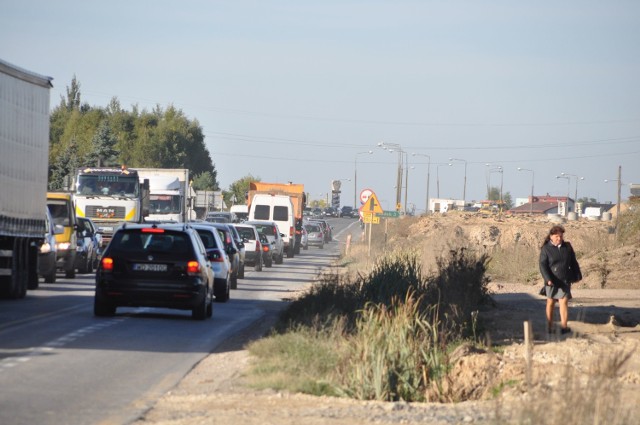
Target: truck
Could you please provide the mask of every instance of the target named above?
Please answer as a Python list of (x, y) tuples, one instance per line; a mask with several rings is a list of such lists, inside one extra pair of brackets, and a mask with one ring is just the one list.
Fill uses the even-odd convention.
[(288, 256), (293, 256), (294, 253), (299, 254), (301, 245), (303, 218), (303, 212), (306, 207), (306, 195), (303, 184), (285, 183), (270, 183), (254, 181), (249, 183), (249, 190), (247, 193), (247, 205), (250, 210), (252, 200), (256, 194), (282, 195), (290, 196), (293, 208), (295, 223), (295, 240), (294, 249), (291, 253), (287, 252)]
[(102, 243), (105, 247), (110, 241), (117, 227), (124, 223), (142, 223), (149, 212), (149, 185), (147, 179), (141, 183), (137, 171), (123, 166), (114, 168), (106, 167), (87, 167), (78, 169), (71, 185), (74, 197), (76, 216), (90, 218), (97, 227), (102, 236)]
[(144, 220), (149, 221), (178, 222), (187, 222), (195, 219), (195, 212), (193, 207), (195, 195), (190, 185), (189, 174), (189, 169), (137, 168), (136, 168), (141, 184), (146, 178), (149, 182), (149, 214)]
[(12, 299), (25, 298), (28, 289), (35, 289), (38, 285), (38, 256), (46, 231), (46, 216), (47, 206), (46, 199), (48, 175), (50, 90), (53, 78), (40, 75), (0, 60), (0, 230), (0, 296)]

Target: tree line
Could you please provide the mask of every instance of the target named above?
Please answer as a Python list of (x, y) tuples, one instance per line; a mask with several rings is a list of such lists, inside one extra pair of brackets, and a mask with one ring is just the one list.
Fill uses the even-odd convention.
[(128, 112), (114, 96), (106, 107), (91, 106), (81, 101), (80, 84), (74, 76), (65, 96), (61, 96), (60, 104), (52, 110), (50, 118), (49, 191), (62, 190), (66, 178), (74, 175), (78, 167), (118, 167), (125, 165), (130, 168), (187, 168), (193, 177), (193, 187), (197, 190), (219, 190), (217, 175), (210, 153), (205, 145), (202, 129), (198, 121), (189, 119), (183, 112), (172, 105), (163, 108), (158, 105), (152, 110), (140, 109), (135, 104)]

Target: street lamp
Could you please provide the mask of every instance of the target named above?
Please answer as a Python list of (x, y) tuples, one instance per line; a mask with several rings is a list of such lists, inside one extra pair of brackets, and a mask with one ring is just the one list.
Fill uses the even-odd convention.
[[(492, 168), (488, 168), (489, 177), (491, 173), (500, 173), (501, 177), (500, 190), (499, 196), (500, 206), (500, 212), (502, 212), (504, 203), (503, 200), (503, 174), (504, 170), (502, 166), (497, 165)], [(491, 164), (485, 164), (488, 166)]]
[(451, 158), (449, 158), (449, 161), (459, 161), (464, 163), (464, 177), (463, 196), (463, 202), (466, 202), (466, 191), (467, 171), (467, 161), (463, 159)]
[(620, 209), (621, 199), (621, 188), (622, 184), (621, 171), (621, 166), (619, 166), (618, 171), (618, 179), (605, 179), (604, 182), (607, 183), (610, 181), (617, 181), (617, 194), (616, 217), (616, 221), (615, 225), (616, 231), (616, 238), (618, 234), (619, 224)]
[(531, 185), (531, 191), (530, 210), (530, 214), (534, 213), (533, 212), (533, 208), (534, 190), (534, 175), (535, 175), (534, 171), (535, 170), (518, 167), (518, 171), (527, 171), (531, 172), (532, 176)]
[(398, 165), (397, 174), (396, 197), (396, 209), (398, 209), (398, 205), (401, 205), (402, 190), (403, 158), (403, 154), (406, 154), (402, 149), (401, 145), (393, 143), (380, 142), (376, 145), (392, 153), (394, 152), (394, 148), (398, 153)]
[(574, 174), (570, 174), (566, 173), (562, 172), (564, 173), (561, 173), (561, 176), (565, 176), (574, 177), (576, 181), (575, 192), (574, 202), (577, 202), (578, 198), (578, 181), (581, 180), (585, 180), (585, 178), (584, 177), (580, 177)]
[(373, 153), (374, 152), (372, 150), (361, 152), (356, 153), (355, 159), (354, 162), (354, 202), (353, 204), (354, 208), (357, 208), (357, 160), (357, 156), (363, 154), (373, 154)]
[(412, 156), (420, 156), (427, 157), (428, 159), (427, 181), (426, 184), (426, 203), (425, 214), (429, 215), (429, 197), (430, 175), (430, 168), (431, 160), (429, 155), (416, 153), (412, 153)]
[(454, 164), (448, 163), (446, 164), (437, 164), (436, 168), (437, 174), (437, 197), (440, 198), (439, 185), (439, 168), (443, 166), (451, 166)]
[(567, 194), (566, 207), (565, 216), (568, 215), (569, 209), (569, 204), (570, 184), (570, 177), (568, 176), (564, 176), (560, 175), (562, 176), (556, 176), (557, 179), (567, 179), (568, 185)]

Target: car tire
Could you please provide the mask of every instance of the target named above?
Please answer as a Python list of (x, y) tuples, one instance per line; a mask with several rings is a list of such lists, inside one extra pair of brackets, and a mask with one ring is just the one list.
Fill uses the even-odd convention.
[(287, 247), (287, 258), (293, 258), (294, 256), (294, 249), (291, 248), (291, 245), (288, 249)]
[(324, 244), (323, 242), (320, 246), (319, 244), (319, 249), (323, 249), (324, 248)]
[(230, 297), (229, 291), (230, 285), (228, 278), (223, 284), (214, 283), (214, 291), (215, 301), (219, 303), (227, 302)]
[(96, 291), (94, 299), (94, 315), (100, 317), (107, 317), (115, 315), (116, 311), (116, 307), (108, 301), (104, 299), (100, 292)]
[(54, 270), (53, 272), (47, 275), (43, 276), (44, 278), (44, 282), (47, 283), (55, 283), (56, 281), (56, 273)]
[(207, 299), (209, 299), (209, 295), (207, 294), (206, 293), (202, 300), (197, 306), (192, 309), (192, 318), (196, 320), (205, 320), (207, 317), (207, 312), (208, 306)]
[(83, 274), (89, 273), (88, 272), (88, 265), (89, 259), (87, 258), (81, 266), (77, 268), (78, 273)]
[(69, 278), (70, 279), (75, 278), (76, 274), (75, 268), (70, 270), (65, 270), (65, 278)]
[(308, 245), (304, 245), (306, 246), (303, 246), (303, 250), (308, 250)]
[(231, 276), (230, 285), (230, 289), (237, 289), (238, 282), (238, 278), (237, 274)]
[(237, 277), (242, 279), (243, 278), (245, 277), (245, 263), (242, 263), (240, 266), (239, 270), (238, 275)]
[(211, 291), (211, 293), (209, 297), (209, 303), (207, 308), (206, 315), (207, 318), (211, 318), (213, 314), (213, 306), (214, 298), (213, 291)]
[(276, 264), (283, 264), (284, 260), (284, 252), (281, 252), (277, 258), (276, 256)]
[(262, 271), (262, 266), (263, 266), (262, 262), (262, 258), (260, 257), (256, 260), (254, 268), (255, 271)]
[(265, 261), (264, 266), (268, 268), (271, 268), (273, 265), (273, 259), (268, 259), (270, 260)]

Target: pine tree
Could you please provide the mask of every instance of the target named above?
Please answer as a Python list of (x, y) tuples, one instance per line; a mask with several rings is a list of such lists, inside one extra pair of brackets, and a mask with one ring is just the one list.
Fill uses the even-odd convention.
[(93, 149), (88, 154), (85, 158), (85, 164), (89, 166), (101, 167), (102, 166), (111, 166), (117, 164), (117, 152), (115, 148), (117, 141), (116, 137), (113, 134), (107, 120), (103, 120), (100, 125), (92, 140)]

